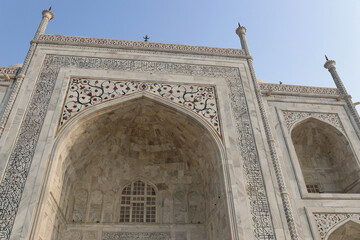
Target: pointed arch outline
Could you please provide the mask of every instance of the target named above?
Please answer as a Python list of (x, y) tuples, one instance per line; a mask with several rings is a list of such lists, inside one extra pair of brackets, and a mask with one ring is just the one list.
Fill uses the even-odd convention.
[(312, 121), (312, 119), (316, 121), (318, 121), (328, 127), (332, 128), (336, 130), (344, 137), (348, 144), (355, 158), (359, 163), (360, 164), (359, 160), (356, 154), (349, 138), (344, 130), (345, 129), (339, 129), (338, 127), (331, 123), (323, 120), (319, 118), (313, 116), (309, 116), (305, 118), (300, 120), (293, 124), (289, 130), (289, 134), (292, 140), (292, 133), (294, 129), (307, 122), (308, 121)]
[(348, 139), (344, 129), (339, 128), (339, 127), (332, 123), (319, 118), (315, 116), (307, 116), (307, 117), (300, 119), (294, 123), (293, 123), (289, 129), (290, 136), (291, 135), (293, 130), (300, 125), (307, 121), (311, 121), (313, 119), (322, 122), (322, 123), (330, 126), (334, 128), (340, 132), (343, 136), (345, 136), (348, 141), (350, 140)]
[[(49, 160), (47, 164), (47, 169), (44, 178), (43, 184), (41, 188), (41, 192), (32, 226), (30, 236), (34, 236), (36, 232), (36, 227), (41, 217), (40, 215), (42, 211), (42, 203), (46, 198), (46, 192), (49, 187), (49, 179), (51, 179), (55, 173), (54, 167), (60, 163), (56, 161), (61, 155), (60, 150), (63, 146), (64, 142), (63, 140), (67, 138), (71, 131), (76, 131), (81, 130), (82, 124), (89, 121), (97, 116), (100, 116), (116, 109), (123, 103), (134, 100), (144, 98), (154, 101), (158, 104), (162, 104), (163, 106), (168, 107), (176, 111), (184, 114), (203, 127), (208, 132), (211, 137), (212, 141), (216, 146), (219, 157), (220, 164), (222, 165), (221, 170), (223, 182), (225, 187), (226, 201), (229, 202), (233, 198), (232, 194), (231, 185), (229, 182), (229, 170), (227, 166), (227, 155), (222, 137), (204, 118), (188, 109), (165, 99), (148, 93), (144, 91), (116, 98), (110, 101), (103, 102), (102, 104), (97, 104), (92, 107), (80, 112), (69, 121), (60, 132), (56, 133), (49, 156)], [(229, 204), (228, 214), (229, 226), (231, 230), (231, 235), (234, 235), (235, 228), (237, 229), (235, 212), (233, 204)], [(93, 113), (97, 114), (87, 118)], [(222, 133), (222, 129), (220, 127), (220, 133)], [(57, 130), (56, 124), (54, 131)], [(63, 164), (65, 159), (62, 158)]]
[(157, 187), (156, 186), (150, 179), (143, 176), (134, 176), (136, 177), (132, 177), (132, 178), (121, 185), (120, 184), (119, 191), (121, 196), (121, 190), (122, 190), (127, 186), (137, 181), (140, 181), (144, 183), (153, 187), (155, 191), (157, 197), (159, 192)]
[(289, 130), (289, 134), (292, 141), (292, 133), (294, 129), (300, 126), (308, 121), (312, 121), (313, 120), (318, 121), (328, 127), (336, 130), (342, 135), (339, 137), (344, 137), (347, 142), (347, 143), (351, 149), (352, 153), (359, 164), (360, 164), (359, 160), (356, 154), (355, 153), (353, 145), (352, 145), (350, 140), (343, 129), (339, 129), (338, 127), (331, 123), (323, 120), (319, 118), (313, 116), (309, 116), (305, 118), (300, 120), (293, 124)]
[[(302, 182), (306, 183), (304, 175), (302, 171), (302, 166), (301, 168), (298, 153), (295, 148), (294, 140), (293, 137), (293, 133), (295, 129), (300, 128), (302, 124), (311, 123), (320, 124), (331, 130), (329, 134), (322, 134), (326, 137), (330, 137), (332, 140), (331, 135), (333, 134), (337, 135), (337, 136), (341, 141), (344, 146), (348, 147), (353, 157), (354, 163), (356, 166), (360, 167), (360, 163), (359, 158), (352, 143), (349, 138), (346, 134), (344, 129), (339, 129), (338, 127), (331, 123), (314, 116), (308, 116), (302, 119), (301, 119), (293, 124), (290, 129), (288, 133), (293, 147), (296, 159), (297, 162), (300, 170), (300, 175), (296, 177), (298, 178), (302, 178)], [(309, 193), (310, 192), (306, 191), (305, 194)], [(319, 128), (318, 126), (315, 128)], [(323, 192), (326, 193), (328, 192)]]
[(59, 138), (60, 139), (71, 129), (79, 127), (84, 119), (92, 114), (97, 114), (90, 117), (93, 118), (101, 115), (116, 109), (118, 105), (133, 100), (144, 98), (155, 101), (156, 103), (161, 104), (167, 106), (188, 116), (196, 122), (205, 128), (206, 128), (218, 145), (219, 149), (223, 149), (224, 147), (222, 140), (222, 131), (220, 127), (220, 133), (217, 132), (204, 118), (190, 110), (180, 105), (165, 99), (144, 91), (143, 91), (124, 96), (97, 104), (93, 106), (83, 110), (78, 113), (68, 121), (66, 125), (58, 132), (55, 138), (57, 143)]
[[(74, 86), (71, 86), (72, 81), (78, 78), (71, 78), (68, 84), (63, 104), (61, 110), (55, 135), (56, 137), (69, 122), (82, 112), (86, 110), (108, 102), (115, 101), (119, 99), (140, 94), (147, 96), (160, 99), (164, 102), (171, 103), (183, 109), (189, 110), (197, 116), (204, 120), (212, 128), (216, 131), (222, 141), (223, 136), (218, 102), (216, 89), (214, 85), (209, 85), (199, 84), (195, 85), (189, 84), (175, 85), (171, 85), (168, 83), (140, 81), (131, 81), (127, 82), (122, 80), (118, 82), (109, 82), (109, 84), (114, 84), (121, 83), (124, 85), (129, 86), (126, 84), (135, 85), (137, 91), (133, 92), (127, 92), (117, 96), (115, 95), (109, 98), (105, 97), (105, 99), (89, 105), (85, 104), (85, 109), (78, 108), (80, 109), (78, 111), (74, 112), (75, 116), (70, 116), (63, 121), (63, 115), (66, 105), (74, 101), (72, 100), (67, 102), (71, 96), (70, 91)], [(173, 87), (178, 88), (180, 87), (185, 89), (182, 97), (178, 104), (173, 97), (167, 98), (165, 94), (156, 95), (155, 92), (159, 92), (162, 87), (166, 88), (171, 88), (173, 91)], [(205, 108), (201, 110), (194, 108), (193, 111), (185, 107), (185, 102), (195, 106), (196, 101), (205, 106), (207, 106), (209, 100), (213, 100), (212, 105), (213, 109)], [(201, 92), (208, 88), (211, 89), (210, 94), (207, 92), (201, 94), (200, 102), (196, 95), (200, 92), (186, 92), (186, 87), (190, 87), (191, 91), (195, 87)], [(207, 109), (214, 110), (215, 115), (211, 115), (208, 120), (202, 112)], [(153, 86), (161, 87), (157, 91), (148, 91), (151, 86), (148, 84), (153, 84)], [(92, 80), (96, 82), (102, 80), (88, 79), (83, 79), (79, 78), (78, 80), (88, 83)], [(189, 101), (185, 95), (189, 95), (195, 99), (193, 101)], [(91, 90), (86, 90), (85, 88), (84, 92), (88, 92), (88, 96), (92, 96)], [(206, 98), (205, 102), (201, 102), (202, 97)], [(77, 105), (83, 105), (78, 99)], [(213, 119), (217, 119), (217, 123), (212, 123)], [(98, 98), (97, 96), (93, 96), (94, 98)], [(90, 85), (92, 87), (98, 87)], [(78, 86), (74, 87), (78, 89)], [(80, 98), (79, 94), (78, 98)]]
[(331, 227), (327, 233), (326, 234), (324, 238), (324, 240), (328, 240), (332, 233), (333, 233), (337, 230), (339, 229), (346, 224), (350, 222), (353, 222), (359, 225), (360, 228), (360, 220), (354, 217), (349, 217), (351, 218), (348, 218), (342, 221)]

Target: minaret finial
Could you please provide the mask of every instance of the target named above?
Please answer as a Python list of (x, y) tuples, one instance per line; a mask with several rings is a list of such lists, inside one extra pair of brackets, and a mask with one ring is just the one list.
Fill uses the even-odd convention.
[(238, 22), (238, 26), (241, 27), (240, 22)]
[(52, 7), (51, 5), (49, 8), (49, 11), (51, 11)]
[(327, 62), (329, 60), (326, 54), (325, 53), (325, 58)]

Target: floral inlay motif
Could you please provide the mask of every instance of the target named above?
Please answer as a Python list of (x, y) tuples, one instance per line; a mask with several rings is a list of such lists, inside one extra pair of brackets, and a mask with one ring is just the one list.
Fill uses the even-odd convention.
[(350, 218), (360, 220), (360, 214), (356, 213), (315, 213), (314, 215), (319, 233), (320, 233), (320, 238), (324, 240), (326, 236), (329, 231), (334, 227), (340, 223)]
[(163, 83), (128, 81), (119, 81), (92, 79), (71, 78), (70, 83), (58, 128), (58, 131), (74, 116), (83, 110), (97, 104), (118, 98), (123, 96), (141, 92), (145, 92), (162, 98), (190, 110), (205, 119), (215, 130), (221, 137), (219, 118), (217, 109), (216, 90), (214, 86), (184, 85), (179, 85)]
[(310, 112), (290, 111), (283, 111), (282, 110), (285, 121), (285, 122), (288, 129), (289, 131), (293, 125), (298, 122), (304, 119), (309, 117), (313, 117), (328, 123), (334, 126), (340, 130), (344, 132), (346, 131), (344, 129), (338, 114), (334, 113), (328, 113)]

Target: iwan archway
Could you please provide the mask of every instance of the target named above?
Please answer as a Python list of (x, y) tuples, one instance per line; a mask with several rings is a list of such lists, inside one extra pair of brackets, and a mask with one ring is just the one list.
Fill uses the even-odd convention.
[(187, 110), (155, 98), (151, 99), (142, 95), (119, 101), (87, 110), (75, 118), (61, 132), (53, 155), (52, 162), (33, 233), (34, 239), (156, 239), (231, 239), (230, 220), (226, 194), (226, 186), (223, 170), (221, 147), (216, 133), (206, 127), (206, 123), (199, 120)]

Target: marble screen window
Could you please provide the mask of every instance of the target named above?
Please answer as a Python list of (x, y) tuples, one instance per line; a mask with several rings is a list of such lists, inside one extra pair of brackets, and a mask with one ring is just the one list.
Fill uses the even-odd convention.
[(156, 222), (156, 193), (153, 187), (139, 180), (138, 180), (124, 187), (122, 191), (121, 197), (120, 216), (120, 222), (148, 223), (152, 223)]

